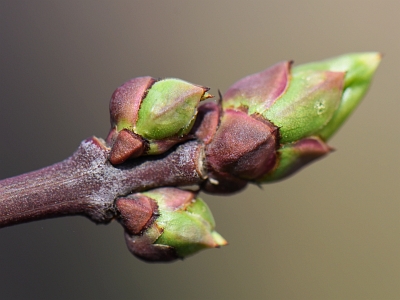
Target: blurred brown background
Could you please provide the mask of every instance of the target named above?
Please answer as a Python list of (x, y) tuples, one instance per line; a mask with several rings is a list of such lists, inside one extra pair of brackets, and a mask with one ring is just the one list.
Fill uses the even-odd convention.
[(135, 259), (126, 248), (121, 227), (115, 223), (99, 227), (82, 217), (71, 217), (30, 223), (0, 230), (0, 299), (400, 299), (400, 209), (399, 114), (400, 26), (398, 1), (264, 1), (27, 1), (1, 0), (0, 5), (0, 125), (1, 129), (0, 178), (5, 178), (46, 166), (68, 157), (86, 137), (93, 135), (105, 137), (109, 128), (108, 101), (114, 89), (128, 79), (136, 76), (175, 77), (212, 87), (211, 92), (224, 91), (239, 78), (261, 70), (281, 60), (294, 59), (297, 64), (356, 51), (381, 51), (385, 55), (367, 98), (330, 143), (337, 151), (288, 180), (260, 188), (252, 187), (232, 197), (204, 196), (214, 213), (218, 230), (231, 244), (221, 249), (205, 251), (184, 261), (172, 264), (150, 265)]

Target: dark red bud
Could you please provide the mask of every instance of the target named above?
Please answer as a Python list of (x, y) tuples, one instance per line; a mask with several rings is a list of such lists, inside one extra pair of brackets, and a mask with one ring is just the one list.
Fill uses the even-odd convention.
[(206, 153), (207, 162), (210, 167), (218, 173), (227, 173), (243, 179), (255, 179), (265, 174), (275, 166), (277, 153), (276, 152), (278, 145), (278, 136), (277, 128), (261, 117), (254, 116), (250, 116), (245, 112), (227, 109), (224, 112), (220, 125), (214, 138), (207, 148)]

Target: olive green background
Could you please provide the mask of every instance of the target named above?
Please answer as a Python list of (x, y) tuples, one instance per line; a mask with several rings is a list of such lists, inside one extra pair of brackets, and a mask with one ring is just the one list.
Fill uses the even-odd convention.
[(217, 229), (230, 243), (227, 247), (202, 252), (185, 260), (170, 264), (146, 264), (134, 258), (126, 248), (121, 227), (116, 223), (97, 226), (83, 217), (69, 217), (20, 225), (0, 230), (0, 299), (400, 299), (400, 163), (399, 159), (400, 43), (400, 1), (250, 1), (35, 1), (1, 0), (0, 5), (0, 126), (1, 130), (0, 179), (44, 167), (68, 157), (78, 146), (80, 141), (92, 135), (105, 137), (109, 129), (108, 102), (113, 90), (125, 81), (135, 76), (176, 77), (211, 87), (211, 92), (224, 91), (239, 78), (261, 70), (281, 60), (294, 59), (297, 64), (357, 51), (382, 51), (384, 58), (369, 93), (353, 116), (329, 143), (338, 150), (287, 180), (260, 188), (252, 186), (243, 192), (230, 197), (203, 196), (212, 209), (217, 222)]

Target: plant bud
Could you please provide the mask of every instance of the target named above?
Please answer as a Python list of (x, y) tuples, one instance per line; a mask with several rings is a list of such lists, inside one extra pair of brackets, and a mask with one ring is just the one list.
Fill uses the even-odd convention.
[(277, 128), (261, 118), (250, 116), (244, 112), (226, 109), (222, 117), (220, 126), (213, 140), (207, 148), (206, 153), (207, 159), (213, 170), (219, 173), (224, 172), (243, 179), (254, 179), (264, 174), (274, 167), (276, 160), (277, 138)]
[[(140, 77), (130, 80), (115, 90), (111, 98), (110, 107), (111, 129), (107, 141), (111, 146), (110, 161), (114, 164), (119, 164), (130, 158), (136, 157), (145, 154), (150, 155), (163, 153), (176, 144), (187, 139), (196, 117), (199, 102), (212, 96), (207, 93), (208, 88), (192, 84), (179, 79), (170, 78), (159, 80), (149, 77)], [(121, 134), (124, 130), (133, 134)]]
[(129, 250), (136, 256), (147, 261), (170, 261), (191, 255), (203, 249), (220, 247), (228, 243), (214, 230), (215, 224), (212, 214), (205, 202), (198, 198), (193, 192), (181, 190), (176, 188), (159, 188), (145, 192), (134, 194), (126, 198), (117, 200), (116, 206), (120, 214), (120, 222), (125, 226), (125, 237)]
[(245, 77), (231, 86), (222, 98), (223, 109), (219, 126), (216, 133), (206, 147), (206, 155), (209, 177), (205, 185), (205, 192), (234, 192), (246, 185), (237, 184), (237, 180), (251, 180), (257, 182), (264, 182), (282, 179), (314, 160), (330, 152), (330, 148), (324, 142), (336, 131), (357, 105), (367, 89), (381, 58), (379, 53), (355, 53), (321, 62), (307, 64), (291, 69), (291, 62), (281, 62), (262, 72)]
[(190, 131), (197, 113), (197, 107), (200, 101), (212, 97), (207, 93), (208, 88), (203, 87), (191, 84), (182, 80), (176, 79), (165, 79), (154, 83), (145, 96), (140, 107), (138, 120), (135, 128), (135, 132), (147, 139), (152, 140), (156, 140), (163, 139), (175, 136), (182, 136)]

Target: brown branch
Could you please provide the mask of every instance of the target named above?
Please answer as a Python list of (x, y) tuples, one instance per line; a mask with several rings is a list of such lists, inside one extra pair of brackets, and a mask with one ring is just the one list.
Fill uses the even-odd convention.
[(113, 204), (117, 197), (129, 194), (134, 191), (139, 191), (161, 186), (177, 186), (199, 184), (204, 180), (205, 174), (202, 163), (204, 155), (203, 145), (197, 141), (189, 141), (162, 155), (155, 157), (145, 156), (115, 167), (108, 162), (109, 149), (105, 147), (104, 142), (96, 138), (92, 138), (82, 142), (77, 151), (69, 158), (63, 161), (42, 169), (18, 176), (0, 181), (0, 227), (46, 218), (56, 217), (66, 215), (85, 215), (95, 222), (100, 223), (107, 223), (117, 215)]

